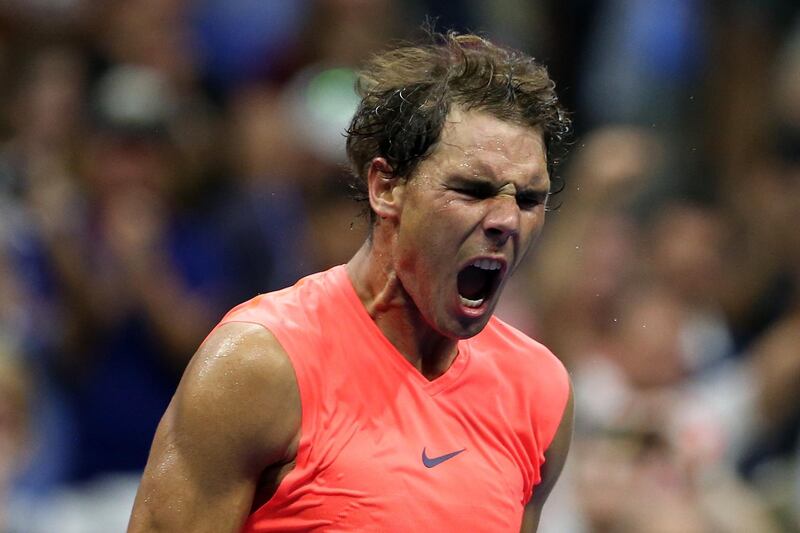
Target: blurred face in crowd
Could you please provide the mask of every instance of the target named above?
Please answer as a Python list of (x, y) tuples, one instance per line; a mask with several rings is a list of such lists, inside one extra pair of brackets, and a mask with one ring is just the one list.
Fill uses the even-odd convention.
[(669, 206), (658, 218), (650, 237), (652, 263), (657, 274), (663, 279), (681, 296), (691, 301), (715, 301), (719, 296), (720, 282), (723, 278), (724, 264), (724, 223), (718, 214), (710, 209), (687, 204)]
[(689, 316), (685, 307), (670, 290), (651, 287), (631, 289), (629, 294), (623, 297), (621, 303), (615, 358), (631, 383), (638, 388), (647, 389), (673, 385), (685, 376), (687, 356), (681, 344), (681, 329), (684, 324), (689, 323)]
[(674, 449), (657, 434), (650, 434), (641, 428), (631, 427), (626, 430), (606, 435), (599, 434), (578, 440), (575, 447), (576, 495), (592, 531), (605, 531), (647, 533), (665, 533), (669, 532), (696, 533), (713, 530), (698, 501), (686, 467)]
[(17, 120), (17, 126), (20, 131), (39, 142), (45, 144), (58, 144), (70, 141), (70, 135), (74, 134), (78, 124), (81, 96), (84, 89), (82, 75), (83, 66), (79, 57), (70, 50), (57, 48), (39, 53), (31, 66), (28, 83), (23, 87), (22, 102)]
[(132, 190), (145, 190), (157, 196), (166, 195), (170, 186), (173, 161), (171, 148), (165, 138), (157, 136), (137, 136), (111, 131), (100, 131), (94, 137), (87, 152), (88, 159), (87, 178), (94, 191), (101, 197), (127, 193)]
[(466, 338), (476, 334), (485, 326), (494, 310), (503, 287), (541, 230), (545, 217), (545, 206), (550, 186), (543, 135), (539, 130), (504, 121), (484, 112), (455, 109), (449, 114), (439, 142), (431, 156), (421, 162), (411, 177), (403, 184), (402, 205), (394, 242), (396, 272), (403, 287), (426, 321), (436, 330), (450, 338)]

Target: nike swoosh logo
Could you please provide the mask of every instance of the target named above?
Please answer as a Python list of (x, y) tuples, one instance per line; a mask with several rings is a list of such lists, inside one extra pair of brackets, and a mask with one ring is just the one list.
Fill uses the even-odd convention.
[(436, 457), (431, 458), (427, 456), (426, 452), (426, 448), (423, 448), (422, 455), (422, 461), (425, 467), (432, 468), (452, 458), (465, 451), (466, 449), (459, 450), (443, 455)]

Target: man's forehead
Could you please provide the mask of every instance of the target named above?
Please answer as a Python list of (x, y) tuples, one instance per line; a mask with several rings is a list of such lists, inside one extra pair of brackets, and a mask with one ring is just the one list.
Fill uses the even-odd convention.
[(456, 161), (462, 166), (469, 167), (474, 166), (477, 171), (481, 165), (498, 166), (502, 168), (524, 167), (528, 172), (540, 173), (547, 162), (543, 134), (540, 129), (502, 120), (486, 112), (476, 111), (462, 111), (457, 108), (449, 114), (444, 127), (437, 151), (440, 159)]
[(516, 152), (523, 156), (531, 157), (542, 154), (544, 150), (544, 140), (541, 128), (526, 126), (513, 122), (503, 120), (483, 111), (463, 111), (455, 107), (447, 116), (442, 132), (441, 140), (443, 144), (449, 145), (469, 155), (474, 155), (483, 152)]

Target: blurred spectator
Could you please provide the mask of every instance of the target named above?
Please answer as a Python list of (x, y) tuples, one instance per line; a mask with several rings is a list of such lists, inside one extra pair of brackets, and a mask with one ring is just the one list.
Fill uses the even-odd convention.
[(722, 306), (725, 274), (726, 244), (729, 240), (725, 221), (715, 210), (686, 202), (682, 203), (675, 202), (660, 208), (654, 217), (646, 241), (648, 245), (643, 257), (653, 277), (666, 285), (688, 308), (689, 316), (681, 328), (680, 338), (685, 347), (684, 354), (695, 359), (686, 362), (694, 373), (734, 355), (734, 347), (732, 334)]
[(300, 46), (301, 29), (310, 11), (311, 0), (276, 0), (265, 2), (258, 0), (200, 0), (191, 7), (192, 24), (195, 36), (195, 47), (200, 64), (211, 87), (217, 92), (224, 94), (233, 89), (263, 79), (280, 79), (299, 57), (295, 57)]
[[(646, 129), (619, 126), (600, 129), (590, 135), (577, 146), (565, 171), (567, 188), (551, 200), (556, 207), (549, 217), (541, 242), (535, 251), (542, 266), (530, 274), (529, 288), (542, 322), (542, 339), (570, 365), (572, 360), (602, 344), (603, 338), (614, 326), (614, 302), (624, 285), (634, 279), (639, 269), (638, 225), (632, 215), (632, 207), (660, 168), (662, 151), (658, 139)], [(571, 328), (563, 328), (562, 323), (565, 316), (571, 317)]]
[(286, 107), (281, 105), (281, 96), (274, 88), (253, 86), (237, 91), (230, 99), (228, 128), (230, 132), (227, 148), (233, 179), (226, 197), (219, 201), (216, 223), (223, 233), (222, 249), (232, 270), (230, 282), (234, 288), (232, 305), (250, 298), (257, 293), (278, 289), (311, 272), (311, 246), (308, 233), (306, 184), (315, 166), (301, 142)]
[(685, 92), (694, 82), (704, 59), (703, 33), (704, 9), (700, 2), (693, 0), (641, 2), (626, 0), (601, 1), (584, 66), (585, 77), (579, 82), (590, 124), (633, 123), (641, 125), (675, 126), (674, 121), (679, 118), (677, 105), (688, 96)]
[(64, 349), (69, 333), (69, 311), (59, 297), (56, 276), (51, 263), (45, 234), (56, 213), (50, 210), (52, 200), (67, 193), (62, 184), (69, 184), (74, 170), (81, 124), (82, 101), (84, 89), (83, 60), (76, 49), (55, 46), (45, 48), (30, 54), (28, 63), (22, 65), (16, 85), (10, 89), (14, 104), (10, 109), (10, 120), (15, 132), (0, 149), (0, 234), (0, 260), (3, 264), (4, 285), (11, 288), (7, 297), (17, 294), (16, 300), (3, 317), (0, 329), (10, 335), (33, 370), (37, 393), (31, 403), (33, 433), (31, 466), (22, 483), (31, 491), (42, 493), (67, 477), (72, 447), (67, 444), (71, 437), (70, 412), (58, 385), (59, 352)]
[(224, 309), (225, 280), (216, 239), (203, 215), (180, 203), (181, 156), (168, 133), (173, 111), (169, 86), (159, 72), (142, 67), (119, 66), (99, 81), (95, 100), (96, 124), (84, 152), (83, 183), (89, 190), (88, 204), (49, 208), (48, 216), (61, 215), (52, 225), (48, 241), (65, 297), (74, 313), (75, 340), (65, 371), (69, 395), (75, 406), (78, 437), (73, 475), (82, 480), (104, 472), (137, 470), (143, 466), (153, 430), (169, 400), (180, 372), (202, 335)]

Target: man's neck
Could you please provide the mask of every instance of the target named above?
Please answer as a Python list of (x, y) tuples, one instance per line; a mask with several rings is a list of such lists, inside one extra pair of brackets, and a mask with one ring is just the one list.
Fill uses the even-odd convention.
[(347, 264), (347, 272), (359, 298), (370, 316), (384, 335), (406, 359), (422, 373), (427, 379), (432, 380), (444, 373), (449, 368), (457, 353), (457, 340), (442, 335), (431, 327), (422, 316), (412, 299), (404, 289), (394, 269), (391, 254), (387, 247), (380, 246), (381, 252), (376, 251), (376, 245), (371, 240), (367, 240)]

